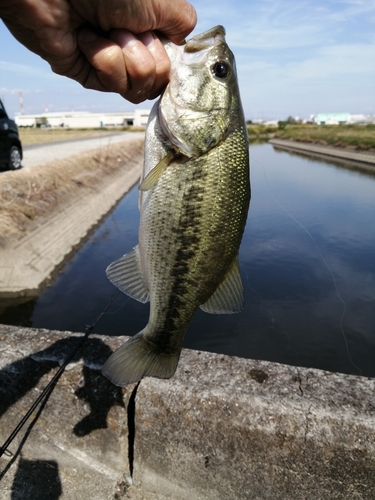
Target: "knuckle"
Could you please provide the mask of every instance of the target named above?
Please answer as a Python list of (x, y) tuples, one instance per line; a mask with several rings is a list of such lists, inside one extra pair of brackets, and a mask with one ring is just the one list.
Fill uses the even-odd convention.
[(164, 58), (159, 61), (158, 62), (156, 66), (156, 73), (159, 78), (161, 76), (164, 77), (169, 74), (170, 68), (170, 64), (169, 59), (164, 59)]
[(138, 78), (143, 79), (148, 79), (152, 78), (152, 80), (155, 76), (156, 69), (156, 65), (154, 59), (151, 57), (147, 56), (137, 61), (135, 72), (136, 73)]
[(112, 45), (108, 47), (102, 52), (98, 54), (98, 60), (94, 61), (94, 66), (96, 62), (99, 66), (104, 65), (111, 68), (116, 67), (122, 62), (122, 55), (121, 50), (117, 45)]

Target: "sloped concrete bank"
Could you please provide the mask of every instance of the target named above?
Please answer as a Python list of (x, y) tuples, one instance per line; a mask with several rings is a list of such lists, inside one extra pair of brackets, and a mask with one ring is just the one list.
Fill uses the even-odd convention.
[(319, 158), (331, 158), (356, 168), (369, 172), (375, 173), (375, 155), (363, 152), (364, 153), (327, 146), (322, 146), (313, 144), (281, 139), (272, 139), (267, 141), (276, 148), (284, 149), (293, 152), (310, 155)]
[[(200, 500), (219, 500), (352, 499), (372, 500), (375, 496), (375, 379), (340, 374), (188, 350), (184, 350), (175, 376), (169, 380), (144, 379), (140, 384), (121, 389), (114, 387), (99, 373), (103, 362), (125, 339), (92, 335), (69, 365), (25, 440), (25, 428), (9, 448), (12, 455), (0, 458), (0, 500), (37, 498), (41, 500), (69, 499)], [(68, 353), (72, 351), (79, 336), (71, 333), (21, 328), (1, 325), (0, 330), (0, 439), (2, 444)]]
[(7, 241), (5, 245), (0, 248), (0, 297), (6, 298), (10, 297), (37, 296), (41, 289), (53, 272), (69, 255), (88, 233), (130, 189), (140, 178), (143, 161), (143, 139), (134, 139), (131, 143), (134, 153), (122, 166), (109, 175), (102, 175), (98, 180), (95, 188), (82, 188), (76, 192), (63, 203), (15, 240)]

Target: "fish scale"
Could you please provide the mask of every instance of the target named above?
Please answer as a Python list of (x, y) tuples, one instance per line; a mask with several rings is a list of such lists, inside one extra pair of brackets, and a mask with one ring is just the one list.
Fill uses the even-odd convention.
[[(141, 183), (139, 245), (107, 268), (108, 278), (125, 293), (142, 302), (150, 301), (150, 316), (146, 327), (117, 350), (104, 365), (103, 373), (118, 386), (141, 380), (145, 375), (169, 379), (176, 370), (186, 330), (197, 308), (213, 314), (234, 313), (241, 310), (243, 303), (243, 291), (238, 262), (238, 251), (245, 225), (250, 198), (248, 139), (241, 106), (233, 57), (225, 41), (223, 27), (216, 27), (192, 40), (193, 51), (188, 41), (185, 48), (168, 43), (166, 49), (171, 58), (171, 82), (152, 110), (146, 132), (144, 177)], [(212, 73), (216, 61), (228, 65), (228, 77), (216, 76)], [(199, 42), (197, 51), (194, 44)]]

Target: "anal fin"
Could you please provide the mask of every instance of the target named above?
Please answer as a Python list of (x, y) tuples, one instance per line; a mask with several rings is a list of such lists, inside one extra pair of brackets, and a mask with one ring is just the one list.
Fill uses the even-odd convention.
[(132, 251), (126, 254), (119, 259), (113, 262), (107, 267), (106, 272), (108, 279), (124, 293), (134, 299), (144, 303), (148, 302), (150, 299), (149, 292), (145, 284), (141, 270), (139, 249), (138, 244)]
[(236, 257), (222, 283), (218, 287), (208, 301), (200, 306), (201, 309), (206, 312), (212, 314), (231, 314), (240, 312), (242, 310), (244, 303), (243, 286), (239, 268), (238, 257)]

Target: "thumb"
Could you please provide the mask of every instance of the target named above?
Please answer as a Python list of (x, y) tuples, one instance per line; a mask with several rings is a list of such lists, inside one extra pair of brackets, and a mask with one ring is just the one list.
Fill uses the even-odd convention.
[(169, 4), (169, 9), (163, 12), (163, 15), (159, 18), (156, 30), (160, 32), (174, 43), (177, 44), (181, 43), (191, 32), (195, 27), (197, 20), (197, 14), (195, 8), (189, 3), (184, 0), (176, 0)]

